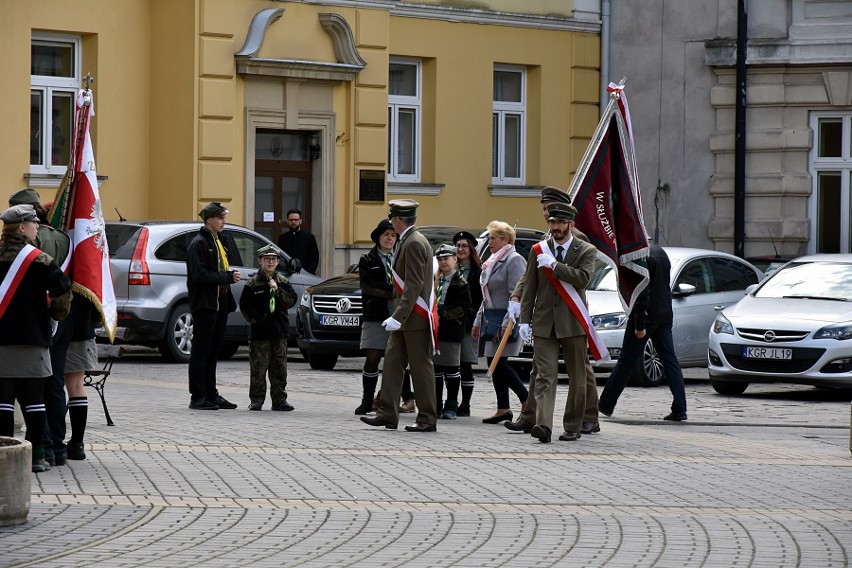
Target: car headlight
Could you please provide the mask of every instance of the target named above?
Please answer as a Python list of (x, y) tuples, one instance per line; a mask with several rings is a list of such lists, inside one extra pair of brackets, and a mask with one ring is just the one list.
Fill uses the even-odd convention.
[(591, 316), (591, 322), (595, 329), (604, 330), (624, 328), (626, 325), (628, 318), (627, 314), (623, 312), (616, 312), (618, 313), (613, 313)]
[(825, 327), (817, 331), (814, 336), (815, 339), (828, 339), (843, 340), (852, 339), (852, 325), (848, 324), (843, 324), (841, 325)]
[(306, 291), (302, 294), (300, 302), (300, 306), (308, 308), (310, 308), (310, 300), (311, 294), (307, 291)]
[(734, 331), (733, 327), (729, 320), (723, 315), (719, 314), (714, 321), (712, 329), (713, 333), (719, 334), (724, 333), (733, 335)]

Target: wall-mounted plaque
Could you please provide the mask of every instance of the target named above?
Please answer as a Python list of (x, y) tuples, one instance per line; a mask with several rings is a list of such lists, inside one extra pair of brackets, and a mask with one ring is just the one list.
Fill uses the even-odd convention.
[(385, 182), (385, 170), (359, 170), (359, 201), (374, 202), (385, 202), (384, 190)]

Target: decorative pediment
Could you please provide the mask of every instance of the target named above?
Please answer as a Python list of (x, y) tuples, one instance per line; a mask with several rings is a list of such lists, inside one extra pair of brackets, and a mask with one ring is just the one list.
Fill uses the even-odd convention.
[(284, 8), (263, 9), (253, 17), (243, 46), (235, 55), (237, 70), (240, 74), (249, 75), (342, 81), (352, 81), (358, 72), (366, 67), (366, 63), (358, 52), (352, 31), (347, 21), (340, 14), (328, 13), (319, 13), (318, 18), (323, 29), (330, 36), (335, 56), (336, 62), (313, 61), (296, 59), (282, 59), (258, 57), (269, 27), (283, 16)]

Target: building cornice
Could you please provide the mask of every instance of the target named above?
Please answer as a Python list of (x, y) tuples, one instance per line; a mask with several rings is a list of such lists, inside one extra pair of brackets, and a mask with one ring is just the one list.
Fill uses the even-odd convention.
[[(836, 39), (802, 40), (774, 39), (749, 39), (746, 63), (749, 66), (766, 66), (825, 65), (848, 64), (852, 59), (852, 38), (834, 38)], [(736, 38), (716, 38), (705, 42), (705, 63), (712, 67), (734, 67), (736, 63)]]

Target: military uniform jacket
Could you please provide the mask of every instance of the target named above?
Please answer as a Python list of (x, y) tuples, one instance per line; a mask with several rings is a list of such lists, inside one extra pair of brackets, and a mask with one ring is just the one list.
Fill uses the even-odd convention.
[(471, 301), (470, 287), (467, 280), (456, 270), (450, 280), (444, 293), (444, 302), (437, 307), (439, 319), (438, 338), (440, 342), (461, 342), (466, 332), (465, 324)]
[[(30, 345), (48, 348), (51, 343), (51, 328), (49, 319), (62, 320), (68, 316), (72, 297), (70, 280), (56, 265), (51, 257), (41, 252), (30, 264), (0, 321), (0, 345)], [(6, 277), (14, 260), (27, 241), (23, 235), (10, 234), (5, 236), (0, 251), (0, 282)], [(46, 299), (46, 291), (50, 297), (50, 304)]]
[[(227, 310), (231, 312), (236, 310), (236, 302), (230, 288), (233, 281), (233, 271), (219, 271), (218, 256), (218, 250), (213, 234), (206, 226), (202, 226), (196, 236), (191, 242), (187, 250), (187, 283), (190, 311), (201, 309), (219, 310), (219, 301), (225, 301)], [(236, 264), (228, 243), (225, 239), (221, 239), (222, 244), (228, 258), (229, 266)], [(220, 294), (220, 286), (226, 286), (226, 293)]]
[(428, 321), (413, 311), (418, 296), (428, 304), (433, 285), (432, 272), (432, 250), (427, 240), (413, 225), (399, 240), (394, 266), (395, 271), (406, 284), (401, 296), (395, 292), (395, 303), (392, 317), (402, 324), (402, 330), (428, 330)]
[(251, 325), (250, 338), (260, 340), (287, 337), (289, 329), (288, 309), (294, 305), (297, 299), (295, 290), (284, 275), (276, 272), (272, 275), (278, 285), (275, 296), (275, 311), (270, 313), (270, 289), (269, 284), (270, 278), (262, 271), (258, 271), (245, 285), (241, 294), (239, 304), (241, 312), (245, 318)]
[(381, 322), (391, 316), (388, 307), (388, 300), (392, 299), (394, 295), (393, 285), (388, 282), (386, 267), (377, 246), (375, 246), (359, 259), (359, 282), (362, 295), (362, 316), (364, 321)]
[[(523, 295), (521, 301), (521, 310), (520, 323), (531, 323), (534, 336), (550, 337), (554, 330), (557, 338), (585, 335), (585, 331), (558, 293), (549, 279), (538, 266), (536, 252), (531, 250), (527, 263)], [(572, 284), (583, 302), (586, 303), (585, 290), (591, 280), (595, 267), (597, 249), (592, 245), (574, 237), (563, 264), (558, 262), (553, 270), (555, 278)], [(551, 240), (550, 247), (555, 254), (555, 245)]]

